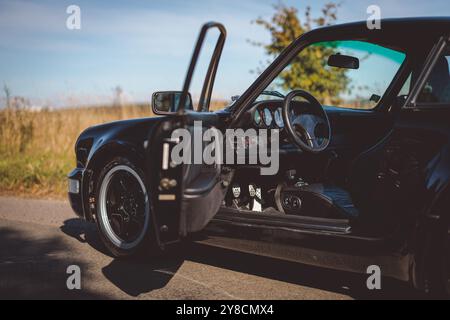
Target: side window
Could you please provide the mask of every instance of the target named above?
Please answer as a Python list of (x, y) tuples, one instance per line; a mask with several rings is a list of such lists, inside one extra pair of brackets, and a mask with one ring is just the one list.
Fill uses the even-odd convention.
[(425, 84), (417, 98), (417, 103), (425, 103), (430, 105), (437, 104), (450, 104), (450, 59), (450, 49), (448, 46), (445, 52), (439, 57), (432, 70)]
[(405, 103), (409, 95), (412, 88), (412, 83), (411, 85), (412, 79), (412, 73), (410, 73), (410, 74), (404, 83), (400, 91), (397, 96), (396, 106), (397, 105), (401, 105), (402, 107)]
[(405, 97), (409, 95), (411, 88), (411, 83), (412, 75), (411, 73), (403, 85), (398, 95), (399, 96), (405, 96)]

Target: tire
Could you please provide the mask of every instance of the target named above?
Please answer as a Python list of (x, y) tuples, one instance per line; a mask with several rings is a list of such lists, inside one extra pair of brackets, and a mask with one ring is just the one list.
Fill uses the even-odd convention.
[(152, 246), (152, 230), (151, 207), (149, 201), (149, 196), (146, 189), (145, 178), (143, 172), (130, 161), (122, 157), (117, 157), (105, 165), (97, 180), (96, 197), (96, 222), (99, 232), (102, 241), (108, 250), (114, 257), (123, 258), (150, 251)]

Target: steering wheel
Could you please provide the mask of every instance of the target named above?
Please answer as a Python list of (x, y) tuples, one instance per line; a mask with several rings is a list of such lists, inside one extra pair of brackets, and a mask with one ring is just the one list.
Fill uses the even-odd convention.
[[(324, 151), (329, 145), (331, 138), (331, 128), (328, 117), (321, 104), (315, 97), (306, 91), (302, 90), (296, 90), (291, 92), (285, 97), (283, 105), (282, 113), (285, 126), (294, 143), (304, 151), (311, 153), (318, 153)], [(297, 96), (304, 98), (307, 102), (304, 112), (298, 113), (293, 112), (292, 107), (295, 104), (291, 101)]]

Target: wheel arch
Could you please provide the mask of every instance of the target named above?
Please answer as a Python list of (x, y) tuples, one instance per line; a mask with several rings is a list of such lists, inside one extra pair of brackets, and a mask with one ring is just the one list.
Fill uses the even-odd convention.
[(134, 145), (128, 142), (116, 140), (107, 143), (98, 148), (90, 158), (86, 167), (86, 178), (83, 182), (83, 195), (85, 200), (83, 201), (85, 208), (85, 218), (89, 221), (94, 221), (96, 212), (95, 193), (97, 186), (99, 175), (102, 169), (108, 162), (117, 157), (124, 157), (145, 172), (144, 167), (144, 158), (143, 151), (141, 151)]

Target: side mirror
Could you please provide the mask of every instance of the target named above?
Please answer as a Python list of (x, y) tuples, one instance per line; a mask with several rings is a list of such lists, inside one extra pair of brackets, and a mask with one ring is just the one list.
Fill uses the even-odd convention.
[(346, 55), (343, 55), (339, 53), (337, 54), (330, 55), (327, 62), (328, 66), (329, 66), (348, 69), (358, 69), (359, 67), (359, 59), (355, 57)]
[[(182, 93), (181, 91), (161, 91), (159, 92), (154, 92), (152, 96), (152, 109), (155, 114), (161, 115), (172, 114), (178, 112), (179, 104)], [(188, 93), (185, 104), (184, 109), (187, 110), (193, 110), (192, 99), (190, 93)]]

